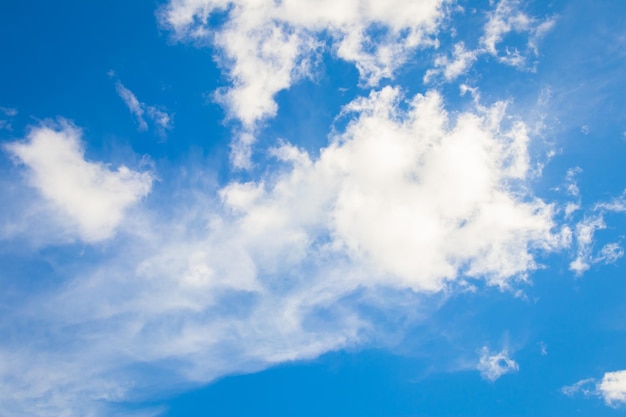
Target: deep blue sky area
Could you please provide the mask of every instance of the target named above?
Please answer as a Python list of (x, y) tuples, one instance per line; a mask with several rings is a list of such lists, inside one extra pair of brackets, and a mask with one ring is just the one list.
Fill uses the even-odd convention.
[[(220, 127), (225, 114), (210, 100), (210, 93), (225, 81), (213, 63), (211, 50), (198, 50), (189, 46), (173, 47), (167, 33), (156, 24), (155, 12), (160, 3), (150, 1), (128, 2), (117, 1), (88, 4), (80, 1), (62, 1), (54, 4), (42, 2), (4, 2), (2, 6), (2, 49), (8, 58), (1, 70), (4, 81), (0, 90), (6, 106), (27, 110), (29, 114), (19, 114), (19, 119), (24, 125), (39, 120), (61, 117), (74, 121), (85, 131), (90, 144), (88, 152), (115, 152), (114, 147), (132, 146), (133, 151), (139, 154), (150, 154), (153, 158), (170, 160), (188, 155), (191, 147), (195, 152), (218, 154), (226, 146), (228, 133)], [(175, 137), (170, 140), (155, 138), (148, 132), (138, 135), (134, 122), (117, 96), (108, 71), (112, 71), (146, 101), (167, 101), (169, 110), (177, 115)]]
[(615, 0), (338, 0), (334, 2), (225, 0), (55, 1), (0, 1), (0, 416), (325, 417), (492, 417), (619, 416), (626, 411), (626, 267), (624, 261), (626, 193), (626, 2)]

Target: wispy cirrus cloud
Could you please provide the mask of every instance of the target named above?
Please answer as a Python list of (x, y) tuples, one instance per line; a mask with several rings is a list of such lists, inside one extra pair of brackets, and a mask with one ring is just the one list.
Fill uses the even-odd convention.
[[(556, 17), (551, 17), (542, 19), (529, 15), (522, 10), (523, 3), (518, 0), (501, 0), (495, 3), (495, 7), (487, 13), (486, 20), (482, 28), (482, 35), (475, 40), (477, 46), (473, 49), (468, 49), (464, 41), (456, 42), (449, 53), (437, 54), (433, 62), (433, 67), (425, 72), (424, 83), (431, 83), (442, 76), (446, 82), (450, 82), (467, 73), (474, 63), (484, 56), (494, 57), (502, 64), (513, 66), (520, 70), (529, 70), (534, 71), (535, 63), (528, 60), (538, 57), (540, 40), (556, 25)], [(506, 43), (507, 37), (512, 34), (523, 34), (526, 38), (526, 43), (523, 47), (510, 45)]]
[[(500, 0), (495, 9), (489, 13), (489, 17), (484, 29), (484, 33), (480, 42), (485, 51), (495, 57), (501, 62), (519, 68), (524, 68), (529, 66), (528, 60), (529, 56), (536, 56), (538, 52), (538, 43), (541, 38), (552, 29), (556, 21), (555, 18), (540, 19), (530, 16), (522, 10), (523, 3), (519, 0)], [(505, 40), (506, 35), (517, 32), (528, 34), (528, 40), (524, 50), (517, 47), (505, 45), (503, 52), (498, 46)]]
[[(146, 104), (140, 101), (139, 100), (134, 93), (118, 80), (115, 83), (117, 93), (124, 102), (133, 116), (135, 117), (139, 130), (148, 130), (148, 124), (146, 118), (153, 123), (160, 135), (164, 135), (166, 131), (172, 129), (172, 116), (166, 112), (160, 109), (156, 106)], [(109, 74), (113, 77), (113, 72)]]
[[(600, 202), (594, 205), (592, 211), (576, 224), (574, 235), (577, 246), (577, 252), (576, 257), (570, 264), (570, 270), (574, 271), (577, 275), (581, 275), (593, 265), (601, 263), (608, 264), (614, 263), (624, 256), (624, 250), (619, 242), (611, 242), (604, 245), (594, 254), (595, 235), (597, 231), (602, 230), (606, 228), (605, 217), (606, 213), (622, 213), (626, 212), (626, 203), (623, 195), (608, 202)], [(577, 186), (574, 190), (576, 195), (579, 195)], [(569, 191), (572, 192), (572, 187), (569, 187)]]

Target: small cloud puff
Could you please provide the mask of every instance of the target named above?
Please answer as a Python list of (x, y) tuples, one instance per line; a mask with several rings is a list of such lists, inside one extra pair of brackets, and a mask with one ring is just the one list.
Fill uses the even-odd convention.
[(77, 228), (79, 237), (85, 242), (97, 242), (111, 237), (123, 218), (125, 210), (150, 192), (153, 179), (149, 173), (134, 171), (123, 165), (112, 171), (105, 163), (88, 161), (84, 157), (84, 148), (80, 139), (81, 131), (70, 123), (62, 121), (59, 126), (42, 126), (33, 128), (24, 140), (10, 143), (4, 146), (5, 150), (13, 156), (16, 162), (27, 167), (26, 177), (30, 185), (39, 191), (42, 197), (48, 202)]
[(519, 365), (514, 360), (510, 358), (506, 349), (496, 353), (491, 352), (487, 347), (483, 347), (481, 351), (481, 356), (477, 365), (477, 369), (481, 374), (482, 377), (493, 382), (498, 379), (503, 375), (510, 373), (517, 372), (519, 369)]
[(481, 54), (483, 52), (479, 50), (466, 50), (463, 42), (455, 44), (451, 59), (444, 55), (439, 55), (434, 62), (435, 68), (427, 71), (424, 77), (424, 82), (427, 83), (436, 75), (440, 73), (443, 75), (446, 81), (453, 81), (461, 75), (467, 72)]

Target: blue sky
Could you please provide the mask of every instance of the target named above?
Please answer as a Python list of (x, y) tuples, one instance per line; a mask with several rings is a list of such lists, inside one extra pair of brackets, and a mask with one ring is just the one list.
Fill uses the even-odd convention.
[(81, 2), (77, 1), (0, 3), (0, 198), (0, 416), (361, 416), (622, 416), (626, 406), (626, 282), (624, 272), (626, 117), (626, 5), (619, 1), (309, 0), (200, 0)]

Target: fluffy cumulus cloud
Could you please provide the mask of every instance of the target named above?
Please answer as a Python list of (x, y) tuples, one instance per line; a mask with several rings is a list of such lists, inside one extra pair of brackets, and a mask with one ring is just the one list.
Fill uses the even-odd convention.
[[(373, 273), (415, 289), (440, 290), (447, 280), (453, 280), (461, 273), (466, 276), (487, 276), (492, 283), (505, 286), (508, 280), (536, 267), (531, 252), (534, 248), (549, 249), (558, 247), (563, 243), (562, 236), (553, 234), (552, 207), (533, 197), (523, 195), (521, 184), (527, 177), (529, 166), (526, 147), (529, 139), (524, 125), (519, 121), (509, 130), (499, 128), (504, 112), (502, 102), (478, 114), (466, 113), (451, 121), (442, 107), (441, 98), (435, 91), (409, 99), (409, 111), (398, 111), (401, 98), (399, 89), (385, 88), (347, 106), (345, 112), (358, 112), (358, 118), (322, 152), (319, 160), (313, 162), (307, 154), (288, 145), (275, 149), (276, 156), (293, 165), (292, 170), (274, 180), (231, 185), (221, 192), (226, 204), (240, 214), (239, 222), (263, 236), (280, 223), (281, 234), (295, 238), (287, 247), (308, 245), (312, 237), (304, 227), (322, 232), (314, 241), (332, 239), (327, 246), (344, 251), (352, 258), (371, 264)], [(288, 216), (282, 207), (293, 207)]]
[(579, 393), (588, 396), (598, 396), (602, 398), (606, 404), (612, 407), (617, 407), (626, 404), (626, 370), (620, 370), (622, 371), (606, 372), (601, 380), (597, 380), (592, 378), (582, 380), (570, 386), (563, 387), (562, 392), (568, 396), (572, 396)]
[[(452, 289), (468, 280), (480, 280), (505, 289), (537, 267), (535, 253), (556, 250), (567, 244), (567, 229), (558, 229), (553, 220), (554, 207), (529, 194), (526, 184), (530, 170), (527, 129), (521, 121), (507, 120), (504, 103), (450, 116), (436, 91), (405, 98), (399, 89), (387, 87), (348, 103), (341, 115), (350, 121), (316, 157), (286, 142), (272, 150), (279, 166), (254, 182), (230, 182), (213, 196), (178, 198), (176, 209), (165, 214), (141, 205), (143, 223), (114, 250), (101, 254), (95, 265), (78, 261), (67, 284), (42, 298), (36, 295), (11, 312), (4, 325), (27, 329), (0, 343), (0, 402), (6, 414), (21, 415), (86, 415), (106, 403), (135, 398), (146, 386), (170, 389), (182, 383), (203, 383), (229, 373), (257, 370), (279, 362), (318, 356), (324, 352), (376, 339), (376, 320), (362, 311), (368, 306), (385, 311), (394, 292), (410, 298), (409, 305), (419, 306), (419, 297)], [(33, 130), (27, 139), (7, 147), (28, 169), (30, 183), (79, 225), (84, 240), (95, 241), (110, 236), (128, 206), (150, 191), (151, 176), (124, 168), (113, 171), (103, 164), (85, 161), (78, 130), (68, 125), (59, 130), (44, 127)], [(505, 353), (486, 353), (479, 368), (489, 380), (518, 367)], [(380, 290), (386, 291), (385, 303), (378, 302)], [(150, 373), (137, 373), (139, 364)]]
[(115, 170), (100, 162), (91, 162), (85, 159), (80, 130), (65, 121), (58, 126), (41, 126), (33, 128), (24, 140), (6, 144), (4, 148), (14, 157), (16, 163), (24, 166), (26, 179), (75, 231), (81, 239), (90, 243), (110, 238), (123, 218), (125, 210), (150, 192), (153, 177), (148, 173), (134, 171), (122, 165)]
[[(383, 78), (392, 77), (395, 71), (417, 48), (436, 44), (432, 36), (438, 29), (437, 25), (443, 16), (447, 0), (425, 0), (417, 2), (368, 0), (341, 0), (337, 1), (289, 0), (277, 2), (259, 2), (251, 0), (173, 0), (161, 10), (161, 20), (179, 39), (210, 40), (220, 51), (218, 59), (227, 69), (233, 86), (217, 93), (217, 99), (225, 105), (231, 116), (241, 121), (244, 131), (234, 145), (233, 160), (235, 166), (244, 167), (249, 165), (249, 148), (254, 140), (254, 128), (258, 121), (276, 115), (277, 106), (273, 98), (276, 93), (291, 86), (294, 82), (311, 75), (313, 66), (328, 42), (335, 56), (357, 65), (363, 85), (374, 86)], [(218, 28), (208, 25), (214, 16), (223, 16), (224, 23)]]
[(598, 389), (604, 400), (607, 404), (615, 406), (619, 404), (626, 404), (626, 370), (621, 370), (623, 371), (608, 372), (604, 375), (598, 386)]
[(477, 369), (485, 379), (492, 381), (499, 379), (503, 375), (519, 371), (519, 365), (514, 360), (510, 358), (506, 349), (499, 352), (491, 352), (487, 347), (483, 347), (477, 368)]

